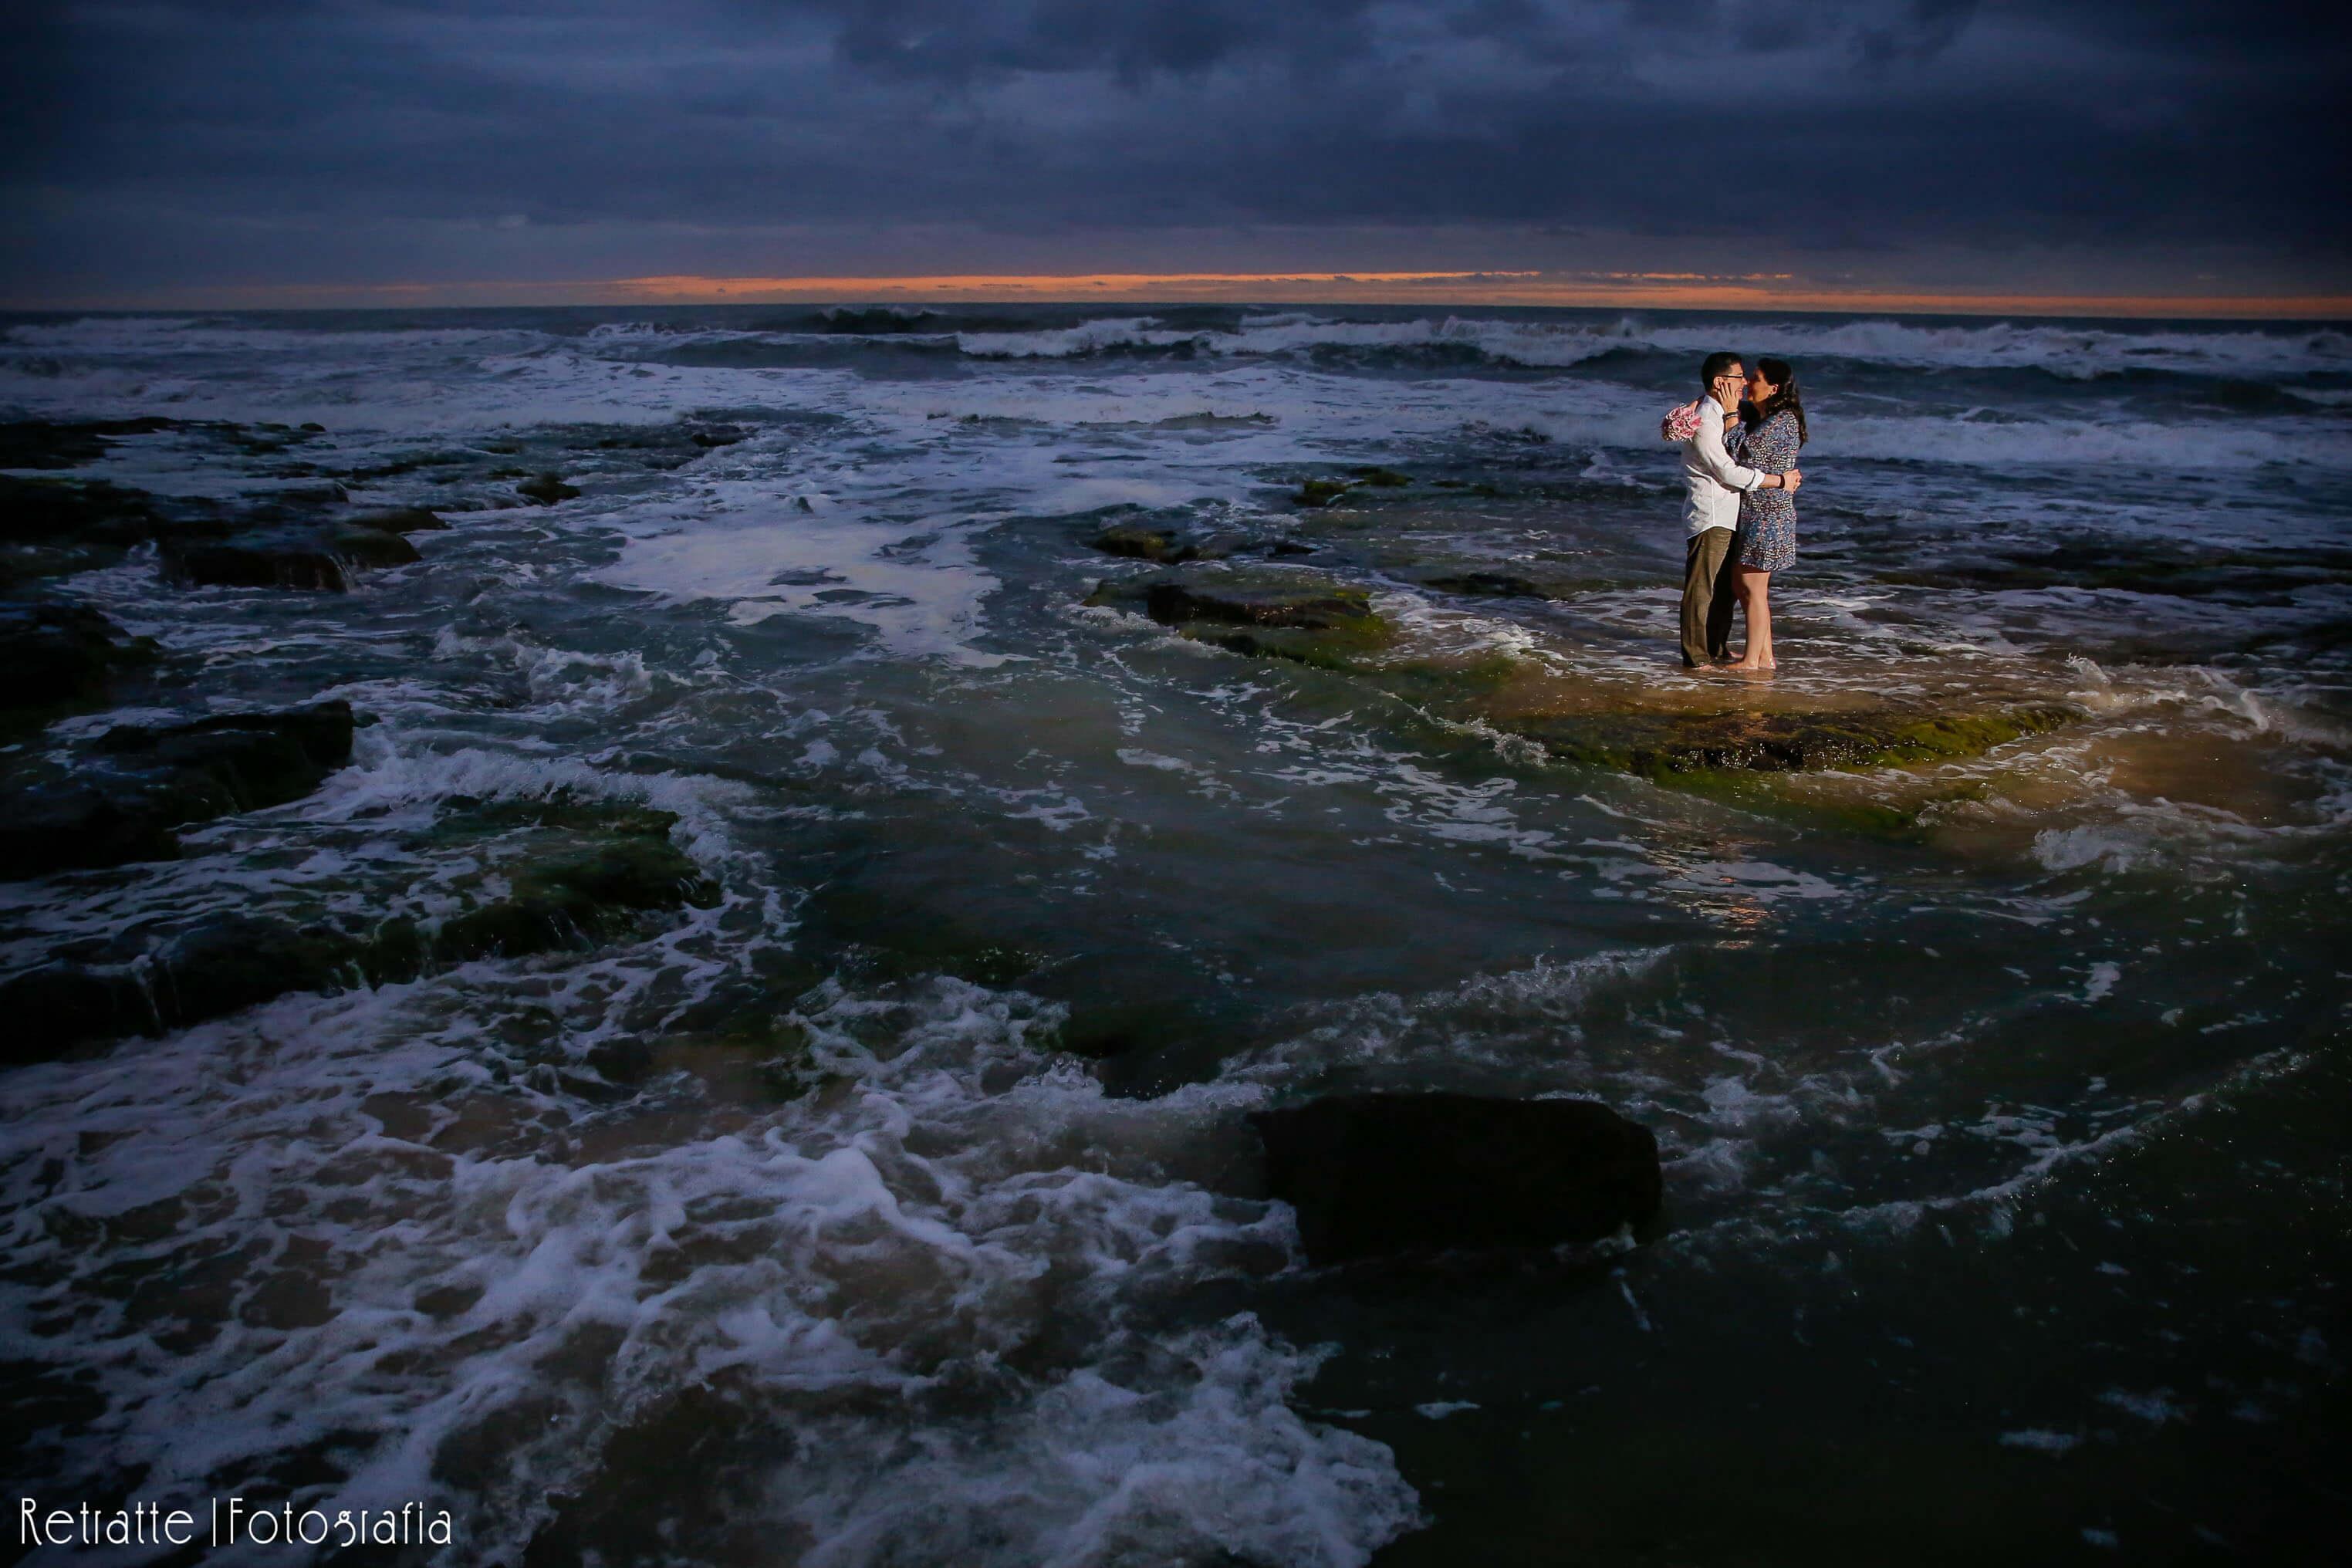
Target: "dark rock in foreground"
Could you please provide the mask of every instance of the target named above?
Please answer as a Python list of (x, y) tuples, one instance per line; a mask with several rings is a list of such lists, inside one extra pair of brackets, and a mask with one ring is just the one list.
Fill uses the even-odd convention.
[(348, 702), (337, 700), (285, 710), (215, 715), (177, 725), (113, 727), (90, 746), (84, 760), (89, 766), (67, 780), (44, 782), (13, 791), (0, 805), (0, 879), (21, 879), (67, 870), (175, 857), (177, 826), (288, 802), (306, 795), (350, 759), (354, 717)]
[(1598, 1102), (1569, 1100), (1518, 1100), (1448, 1093), (1339, 1095), (1250, 1116), (1265, 1144), (1268, 1191), (1294, 1206), (1307, 1258), (1318, 1265), (1402, 1253), (1589, 1244), (1654, 1218), (1663, 1203), (1663, 1182), (1654, 1135)]
[(331, 991), (379, 981), (369, 943), (327, 928), (304, 929), (264, 916), (218, 915), (163, 942), (142, 973), (126, 963), (52, 963), (0, 983), (0, 1010), (11, 1022), (0, 1062), (16, 1064), (52, 1058), (81, 1043), (190, 1026), (298, 991)]
[(0, 693), (0, 728), (10, 728), (64, 706), (101, 700), (110, 677), (121, 668), (152, 659), (154, 647), (144, 639), (131, 639), (105, 616), (87, 606), (70, 604), (0, 604), (0, 670), (6, 671), (6, 689)]

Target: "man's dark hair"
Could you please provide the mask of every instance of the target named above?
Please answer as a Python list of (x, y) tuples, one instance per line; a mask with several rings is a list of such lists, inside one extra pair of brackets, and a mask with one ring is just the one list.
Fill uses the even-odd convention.
[(1715, 379), (1729, 371), (1735, 366), (1744, 366), (1742, 356), (1732, 352), (1717, 352), (1707, 356), (1702, 366), (1701, 378), (1703, 390), (1711, 391)]

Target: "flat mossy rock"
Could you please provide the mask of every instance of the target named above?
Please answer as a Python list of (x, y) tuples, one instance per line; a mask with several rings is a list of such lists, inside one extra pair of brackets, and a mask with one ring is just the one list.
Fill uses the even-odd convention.
[(1293, 500), (1302, 508), (1319, 509), (1328, 506), (1345, 495), (1351, 487), (1349, 481), (1337, 479), (1309, 479), (1303, 481)]
[(1328, 1097), (1250, 1116), (1265, 1144), (1266, 1190), (1293, 1206), (1308, 1261), (1321, 1265), (1403, 1254), (1589, 1244), (1654, 1219), (1663, 1205), (1663, 1177), (1654, 1134), (1596, 1101), (1567, 1100), (1524, 1100), (1448, 1093), (1373, 1093)]
[(353, 568), (383, 568), (413, 563), (422, 557), (404, 535), (381, 528), (344, 522), (318, 526), (298, 526), (251, 531), (218, 540), (168, 543), (163, 553), (166, 573), (174, 578), (199, 586), (277, 587), (333, 592), (348, 591)]
[(1500, 727), (1542, 743), (1553, 756), (1651, 776), (1728, 772), (1770, 773), (1899, 766), (1974, 756), (2015, 740), (2063, 726), (2080, 717), (2074, 709), (2055, 705), (2024, 705), (1970, 714), (1929, 714), (1893, 709), (1694, 713), (1646, 711), (1507, 719)]

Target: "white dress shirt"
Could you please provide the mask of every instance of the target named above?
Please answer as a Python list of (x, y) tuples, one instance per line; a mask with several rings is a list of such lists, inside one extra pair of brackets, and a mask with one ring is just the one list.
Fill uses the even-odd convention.
[(1699, 432), (1683, 445), (1687, 491), (1685, 514), (1688, 533), (1694, 536), (1712, 528), (1738, 529), (1740, 493), (1759, 489), (1766, 476), (1759, 471), (1737, 465), (1729, 457), (1725, 447), (1725, 411), (1711, 395), (1699, 400)]

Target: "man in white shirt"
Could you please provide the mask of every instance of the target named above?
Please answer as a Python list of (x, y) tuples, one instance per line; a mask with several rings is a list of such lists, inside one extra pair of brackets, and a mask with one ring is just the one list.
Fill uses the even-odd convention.
[(1681, 613), (1681, 649), (1685, 667), (1701, 668), (1729, 658), (1728, 640), (1737, 596), (1733, 590), (1734, 557), (1741, 493), (1762, 488), (1798, 489), (1801, 475), (1793, 468), (1784, 475), (1767, 474), (1735, 464), (1726, 449), (1726, 417), (1738, 407), (1748, 379), (1740, 357), (1717, 352), (1704, 362), (1701, 376), (1706, 394), (1699, 402), (1699, 429), (1684, 446), (1686, 497), (1684, 515), (1687, 530), (1685, 578)]

